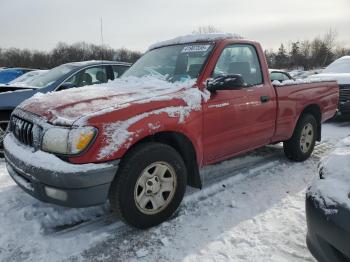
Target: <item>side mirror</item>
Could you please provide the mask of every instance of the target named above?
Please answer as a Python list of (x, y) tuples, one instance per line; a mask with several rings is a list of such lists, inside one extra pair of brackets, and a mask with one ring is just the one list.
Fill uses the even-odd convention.
[(241, 75), (237, 74), (232, 74), (234, 75), (229, 75), (219, 76), (211, 80), (207, 80), (206, 86), (207, 90), (211, 92), (214, 92), (218, 90), (238, 90), (245, 86), (246, 86), (246, 84), (243, 79)]
[(66, 82), (67, 83), (62, 83), (64, 84), (60, 85), (58, 90), (64, 90), (69, 89), (74, 87), (78, 87), (76, 85), (72, 83)]

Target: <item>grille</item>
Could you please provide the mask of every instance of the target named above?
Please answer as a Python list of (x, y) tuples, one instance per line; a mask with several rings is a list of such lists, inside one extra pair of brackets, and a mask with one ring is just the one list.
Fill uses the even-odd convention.
[(340, 85), (340, 92), (339, 96), (340, 102), (345, 102), (350, 101), (350, 85)]
[(12, 116), (11, 121), (10, 128), (15, 137), (22, 143), (29, 146), (34, 146), (33, 131), (34, 124), (28, 121), (22, 119), (15, 116)]

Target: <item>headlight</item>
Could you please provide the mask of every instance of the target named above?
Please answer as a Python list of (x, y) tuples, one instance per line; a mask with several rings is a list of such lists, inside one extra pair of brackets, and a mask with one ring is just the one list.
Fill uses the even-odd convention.
[(51, 128), (47, 130), (44, 134), (42, 142), (42, 150), (52, 153), (64, 154), (71, 155), (78, 154), (87, 148), (90, 143), (94, 138), (96, 136), (97, 132), (96, 128), (92, 127), (83, 127), (70, 129), (66, 128), (54, 127), (56, 128)]

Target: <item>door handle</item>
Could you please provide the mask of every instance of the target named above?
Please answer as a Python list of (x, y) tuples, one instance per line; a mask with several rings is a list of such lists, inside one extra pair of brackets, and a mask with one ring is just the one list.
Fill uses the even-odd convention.
[(261, 96), (260, 99), (262, 103), (266, 103), (266, 102), (270, 101), (270, 96)]

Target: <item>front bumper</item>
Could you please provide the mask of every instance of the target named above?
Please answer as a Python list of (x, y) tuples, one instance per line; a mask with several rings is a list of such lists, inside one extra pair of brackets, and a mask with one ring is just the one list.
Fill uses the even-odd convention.
[(338, 210), (333, 214), (326, 215), (324, 210), (320, 206), (318, 200), (307, 194), (306, 201), (306, 217), (308, 229), (307, 237), (306, 239), (307, 245), (310, 251), (317, 260), (321, 262), (326, 262), (330, 261), (335, 262), (350, 262), (350, 210), (339, 206), (329, 208)]
[(33, 148), (20, 144), (16, 138), (10, 133), (4, 138), (4, 150), (7, 169), (10, 175), (17, 184), (25, 191), (34, 197), (42, 201), (70, 207), (83, 207), (101, 204), (105, 202), (108, 196), (108, 191), (117, 171), (119, 161), (100, 164), (84, 164), (80, 165), (67, 163), (55, 156), (41, 151), (34, 151)]

